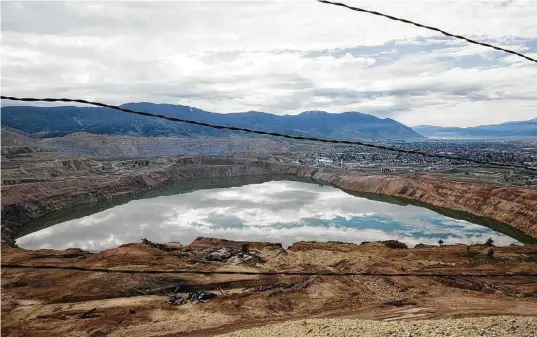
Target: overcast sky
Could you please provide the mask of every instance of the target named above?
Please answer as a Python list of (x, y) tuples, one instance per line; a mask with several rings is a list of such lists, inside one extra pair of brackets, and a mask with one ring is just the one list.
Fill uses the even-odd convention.
[[(433, 32), (382, 18), (312, 1), (271, 2), (11, 2), (1, 1), (1, 86), (3, 95), (83, 98), (110, 103), (145, 101), (189, 105), (215, 112), (263, 111), (278, 114), (294, 114), (307, 110), (324, 110), (330, 112), (358, 111), (382, 117), (390, 117), (411, 126), (425, 124), (448, 126), (471, 126), (537, 117), (537, 64), (515, 56), (445, 37)], [(537, 1), (376, 1), (349, 1), (345, 3), (391, 14), (522, 52), (537, 59)]]

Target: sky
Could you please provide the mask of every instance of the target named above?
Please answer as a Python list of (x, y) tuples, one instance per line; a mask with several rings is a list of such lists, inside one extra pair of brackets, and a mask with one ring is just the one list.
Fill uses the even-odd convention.
[(272, 181), (267, 183), (245, 185), (238, 187), (200, 190), (188, 193), (137, 200), (79, 219), (67, 221), (27, 235), (17, 240), (19, 247), (31, 249), (47, 248), (62, 249), (73, 247), (96, 251), (112, 248), (124, 243), (137, 242), (144, 237), (156, 242), (178, 241), (186, 245), (199, 236), (239, 240), (279, 242), (287, 247), (296, 241), (307, 240), (356, 242), (397, 239), (411, 246), (421, 243), (436, 244), (440, 238), (447, 244), (462, 243), (483, 243), (490, 237), (499, 245), (508, 245), (517, 241), (485, 227), (446, 217), (424, 208), (391, 204), (353, 196), (333, 187), (290, 181)]
[[(515, 56), (444, 36), (438, 33), (378, 17), (312, 1), (186, 2), (114, 2), (110, 1), (58, 2), (1, 1), (1, 95), (81, 98), (113, 104), (144, 101), (188, 105), (215, 112), (265, 111), (275, 114), (294, 114), (310, 110), (323, 110), (333, 113), (357, 111), (383, 118), (389, 117), (408, 125), (471, 126), (537, 118), (537, 64)], [(496, 1), (443, 1), (429, 0), (373, 1), (346, 1), (347, 4), (391, 14), (485, 42), (516, 50), (537, 59), (537, 2), (533, 0)]]

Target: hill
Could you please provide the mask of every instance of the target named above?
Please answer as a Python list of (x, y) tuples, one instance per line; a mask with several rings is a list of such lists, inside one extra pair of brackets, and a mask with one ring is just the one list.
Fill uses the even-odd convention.
[[(179, 105), (144, 103), (129, 103), (121, 106), (131, 109), (160, 114), (168, 116), (199, 121), (208, 123), (243, 127), (267, 131), (286, 133), (295, 135), (345, 139), (400, 140), (421, 139), (423, 137), (408, 127), (392, 119), (381, 119), (374, 116), (357, 112), (347, 112), (336, 114), (319, 111), (309, 111), (296, 115), (276, 115), (268, 113), (252, 111), (243, 113), (233, 113), (223, 114), (210, 112), (192, 107)], [(65, 106), (58, 107), (7, 106), (2, 108), (2, 125), (10, 127), (38, 137), (58, 137), (81, 131), (98, 134), (145, 136), (170, 136), (193, 137), (207, 136), (218, 137), (231, 135), (230, 131), (172, 122), (155, 118), (134, 115), (106, 108)]]
[(2, 126), (1, 131), (1, 147), (15, 147), (32, 146), (36, 145), (37, 141), (23, 134), (19, 131)]
[(499, 124), (476, 126), (478, 127), (468, 127), (464, 128), (458, 127), (443, 127), (424, 125), (414, 127), (413, 130), (426, 137), (443, 138), (491, 138), (514, 137), (526, 138), (527, 137), (537, 137), (537, 118), (531, 120), (508, 122)]

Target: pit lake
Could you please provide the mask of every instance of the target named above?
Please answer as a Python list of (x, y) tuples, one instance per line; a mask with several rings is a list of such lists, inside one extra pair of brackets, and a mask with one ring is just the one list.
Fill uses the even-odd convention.
[(500, 246), (519, 242), (515, 239), (486, 227), (446, 216), (422, 207), (384, 202), (356, 196), (333, 187), (295, 181), (279, 180), (233, 187), (198, 189), (174, 194), (169, 191), (142, 199), (134, 200), (95, 213), (64, 221), (57, 217), (54, 225), (40, 225), (42, 229), (33, 229), (16, 240), (19, 247), (30, 249), (50, 248), (63, 249), (75, 247), (93, 251), (108, 249), (125, 243), (138, 242), (143, 238), (158, 242), (176, 241), (187, 244), (199, 236), (213, 237), (237, 240), (280, 242), (286, 247), (296, 241), (333, 241), (356, 242), (397, 239), (412, 247), (417, 243), (437, 244), (440, 239), (446, 244), (461, 243), (483, 243), (490, 237)]

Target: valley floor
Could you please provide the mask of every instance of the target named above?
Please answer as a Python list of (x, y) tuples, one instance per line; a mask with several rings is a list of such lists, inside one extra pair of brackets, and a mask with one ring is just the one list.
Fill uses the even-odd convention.
[[(205, 336), (225, 334), (232, 336), (274, 336), (281, 335), (342, 336), (367, 335), (378, 336), (441, 335), (534, 336), (537, 317), (537, 276), (464, 276), (460, 274), (533, 273), (537, 272), (537, 246), (493, 247), (495, 257), (486, 256), (490, 247), (458, 245), (440, 247), (404, 248), (389, 248), (401, 246), (393, 242), (378, 242), (363, 244), (298, 242), (286, 249), (277, 244), (235, 242), (217, 239), (199, 238), (186, 247), (176, 243), (161, 245), (134, 243), (97, 253), (91, 253), (73, 249), (63, 251), (2, 248), (2, 333), (7, 336)], [(433, 273), (438, 276), (304, 276), (216, 274), (136, 274), (56, 269), (20, 269), (15, 264), (153, 271), (178, 270), (271, 272), (278, 271), (398, 273)], [(192, 292), (196, 290), (213, 292), (217, 297), (206, 303), (190, 303), (175, 305), (168, 303), (170, 293)], [(452, 318), (466, 318), (462, 320), (444, 320)]]

